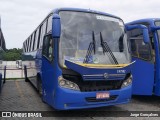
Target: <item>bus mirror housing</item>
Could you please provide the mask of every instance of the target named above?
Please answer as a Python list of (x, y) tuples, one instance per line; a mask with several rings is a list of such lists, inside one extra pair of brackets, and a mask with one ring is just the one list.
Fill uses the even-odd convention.
[(125, 25), (126, 30), (129, 31), (135, 29), (142, 29), (143, 31), (143, 37), (144, 43), (149, 43), (149, 39), (150, 41), (149, 36), (148, 28), (144, 25), (138, 25), (140, 24), (136, 25)]
[(59, 38), (61, 33), (61, 27), (60, 16), (58, 14), (54, 14), (52, 20), (52, 37), (55, 38)]
[(151, 29), (153, 32), (157, 30), (160, 30), (160, 26), (153, 26), (155, 27), (151, 27)]

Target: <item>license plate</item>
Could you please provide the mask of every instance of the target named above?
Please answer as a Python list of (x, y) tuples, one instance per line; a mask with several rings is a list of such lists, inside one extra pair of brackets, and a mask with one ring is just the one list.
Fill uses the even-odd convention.
[(105, 92), (107, 93), (97, 93), (96, 95), (96, 99), (105, 99), (110, 97), (110, 96), (109, 92)]

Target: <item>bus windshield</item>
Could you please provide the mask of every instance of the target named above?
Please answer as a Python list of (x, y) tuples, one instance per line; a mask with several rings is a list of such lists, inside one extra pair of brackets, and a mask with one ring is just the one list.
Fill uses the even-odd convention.
[(125, 64), (130, 62), (130, 55), (128, 51), (128, 47), (127, 38), (126, 34), (124, 30), (124, 26), (123, 21), (117, 18), (102, 15), (93, 13), (80, 12), (66, 11), (62, 11), (58, 14), (60, 14), (61, 20), (61, 32), (59, 48), (59, 55), (60, 65), (64, 66), (64, 61), (67, 60), (77, 63), (94, 64)]

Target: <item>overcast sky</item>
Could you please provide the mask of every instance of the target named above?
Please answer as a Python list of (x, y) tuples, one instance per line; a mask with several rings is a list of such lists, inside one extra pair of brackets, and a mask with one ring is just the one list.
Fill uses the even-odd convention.
[(0, 0), (0, 14), (2, 21), (2, 25), (1, 25), (4, 36), (6, 41), (6, 45), (8, 49), (11, 48), (21, 48), (23, 42), (33, 31), (46, 16), (49, 12), (55, 8), (62, 7), (71, 7), (91, 9), (101, 11), (115, 15), (120, 17), (125, 21), (123, 22), (128, 22), (134, 20), (144, 18), (156, 18), (160, 17), (160, 0)]

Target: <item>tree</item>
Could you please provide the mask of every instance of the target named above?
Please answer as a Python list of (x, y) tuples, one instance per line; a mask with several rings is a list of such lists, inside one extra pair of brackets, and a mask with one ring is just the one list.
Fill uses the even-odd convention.
[(12, 61), (21, 60), (22, 59), (21, 55), (22, 57), (22, 49), (17, 48), (19, 49), (15, 48), (12, 48), (14, 49), (7, 49), (3, 54), (3, 60), (6, 61)]

